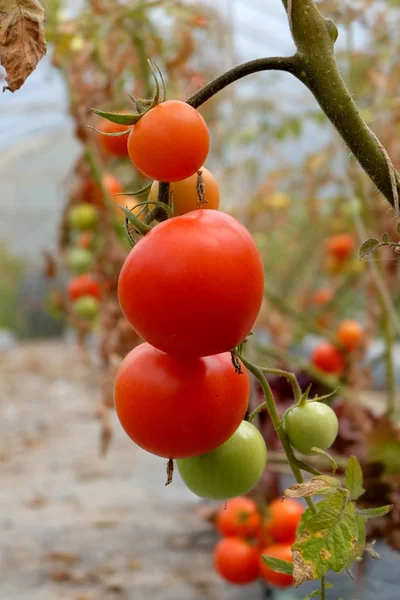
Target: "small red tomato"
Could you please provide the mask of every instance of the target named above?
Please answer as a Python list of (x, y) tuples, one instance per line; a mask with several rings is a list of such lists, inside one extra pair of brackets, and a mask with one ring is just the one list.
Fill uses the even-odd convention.
[(120, 136), (109, 136), (103, 134), (124, 132), (123, 131), (130, 129), (130, 126), (113, 123), (105, 119), (103, 119), (97, 129), (103, 133), (98, 135), (98, 144), (108, 153), (118, 156), (128, 156), (128, 134)]
[(135, 443), (151, 453), (168, 458), (188, 458), (208, 453), (221, 445), (229, 439), (239, 427), (247, 409), (249, 394), (249, 380), (245, 369), (242, 374), (236, 374), (229, 352), (204, 358), (174, 357), (158, 350), (147, 343), (138, 346), (125, 357), (116, 374), (114, 390), (114, 399), (117, 414), (123, 428)]
[(82, 296), (92, 296), (96, 298), (100, 298), (100, 288), (98, 282), (89, 274), (85, 273), (75, 277), (69, 281), (67, 289), (68, 295), (71, 300), (75, 300)]
[(330, 288), (321, 288), (314, 293), (313, 299), (313, 303), (318, 306), (322, 306), (326, 304), (332, 300), (334, 293), (333, 295), (333, 290)]
[(250, 537), (256, 533), (259, 527), (261, 518), (256, 504), (252, 499), (243, 496), (234, 498), (221, 505), (216, 518), (216, 527), (220, 534), (224, 536), (229, 536)]
[(283, 501), (279, 498), (269, 503), (267, 520), (265, 522), (265, 530), (278, 542), (282, 542), (293, 543), (296, 537), (296, 532), (298, 524), (304, 511), (303, 505), (289, 498)]
[(312, 354), (312, 363), (322, 371), (340, 376), (343, 372), (345, 363), (343, 357), (337, 348), (332, 344), (328, 342), (323, 342), (315, 348)]
[(209, 131), (203, 118), (198, 111), (185, 102), (171, 100), (159, 104), (144, 114), (132, 129), (128, 139), (128, 147), (129, 155), (133, 163), (139, 171), (148, 177), (161, 182), (173, 182), (185, 179), (197, 172), (203, 164), (208, 154), (210, 143)]
[(234, 537), (226, 537), (219, 541), (214, 550), (214, 562), (215, 568), (222, 578), (230, 583), (238, 585), (243, 585), (248, 584), (258, 579), (260, 572), (259, 552), (257, 548), (251, 545), (242, 539)]
[(265, 564), (262, 559), (262, 555), (266, 555), (286, 561), (293, 562), (292, 552), (289, 544), (275, 544), (265, 548), (261, 553), (259, 560), (260, 562), (260, 575), (265, 581), (278, 587), (287, 587), (293, 585), (293, 577), (294, 576), (274, 571)]
[(362, 339), (363, 335), (363, 330), (361, 326), (357, 321), (350, 319), (346, 319), (341, 322), (338, 328), (336, 335), (338, 340), (346, 349), (349, 352), (353, 351), (360, 343)]
[(343, 261), (349, 258), (355, 249), (355, 241), (352, 235), (347, 233), (346, 233), (332, 235), (326, 242), (326, 249), (328, 254), (340, 261)]

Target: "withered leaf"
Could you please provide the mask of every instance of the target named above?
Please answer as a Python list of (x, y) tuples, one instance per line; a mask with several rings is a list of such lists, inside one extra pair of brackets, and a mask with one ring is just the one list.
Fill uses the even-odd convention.
[(13, 92), (18, 90), (36, 67), (39, 61), (46, 53), (46, 43), (44, 33), (43, 24), (45, 13), (38, 0), (0, 0), (0, 61), (7, 73), (6, 81), (8, 85), (3, 88), (3, 92), (7, 89)]
[(324, 495), (332, 493), (340, 487), (340, 482), (334, 478), (323, 475), (319, 475), (303, 483), (294, 485), (284, 491), (285, 497), (292, 498), (308, 497), (316, 495)]

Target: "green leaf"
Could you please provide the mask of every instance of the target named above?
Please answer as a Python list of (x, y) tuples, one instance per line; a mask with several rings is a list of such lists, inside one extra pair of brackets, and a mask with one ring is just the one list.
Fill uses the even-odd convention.
[(378, 240), (374, 238), (370, 238), (365, 241), (364, 241), (359, 249), (359, 258), (362, 259), (371, 253), (381, 245), (379, 241), (380, 240)]
[(389, 513), (392, 508), (392, 505), (386, 505), (380, 507), (365, 509), (357, 509), (357, 515), (366, 519), (373, 518), (377, 518), (382, 517)]
[(317, 579), (325, 575), (328, 570), (339, 572), (348, 568), (355, 558), (357, 550), (358, 536), (356, 513), (354, 504), (350, 502), (343, 490), (339, 490), (327, 500), (326, 505), (308, 519), (300, 535), (292, 546), (294, 586), (299, 587), (304, 581)]
[(276, 558), (266, 555), (262, 555), (262, 560), (268, 567), (274, 571), (285, 574), (292, 575), (293, 573), (293, 566), (292, 562)]
[(358, 515), (357, 518), (358, 541), (358, 547), (357, 558), (362, 558), (364, 551), (366, 543), (366, 529), (365, 527), (366, 519)]
[(381, 238), (381, 242), (384, 244), (390, 243), (389, 242), (389, 237), (387, 233), (386, 232), (382, 234)]
[(345, 484), (351, 495), (351, 500), (356, 500), (360, 497), (365, 493), (365, 489), (362, 487), (363, 483), (363, 476), (360, 464), (355, 456), (350, 456), (348, 462), (346, 470)]
[(130, 133), (131, 129), (129, 129), (119, 132), (109, 133), (103, 132), (99, 130), (92, 126), (88, 125), (87, 127), (90, 129), (95, 131), (96, 133), (110, 137), (120, 137), (126, 135), (127, 135)]
[[(297, 527), (296, 536), (297, 537), (299, 536), (306, 527), (307, 524), (309, 520), (313, 515), (314, 514), (308, 507), (303, 513), (301, 517), (300, 521)], [(315, 504), (317, 511), (320, 510), (325, 507), (328, 503), (328, 499), (324, 499)]]
[(114, 113), (106, 112), (102, 111), (92, 108), (88, 109), (94, 113), (114, 123), (125, 125), (133, 125), (138, 122), (142, 115), (134, 115)]
[(145, 193), (149, 191), (150, 191), (153, 181), (152, 181), (135, 191), (131, 192), (121, 192), (113, 195), (116, 196), (137, 196)]
[(292, 498), (308, 497), (316, 495), (324, 495), (334, 493), (340, 486), (340, 482), (333, 477), (322, 475), (318, 475), (309, 480), (292, 486), (284, 491), (285, 497)]

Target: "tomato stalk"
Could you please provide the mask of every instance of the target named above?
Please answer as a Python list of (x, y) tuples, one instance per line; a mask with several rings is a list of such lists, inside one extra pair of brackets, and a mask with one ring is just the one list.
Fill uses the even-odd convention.
[[(261, 369), (240, 355), (240, 359), (248, 370), (256, 377), (262, 387), (265, 398), (265, 404), (260, 406), (265, 406), (267, 410), (275, 429), (284, 450), (294, 476), (298, 483), (303, 483), (304, 481), (301, 471), (298, 465), (298, 461), (294, 454), (288, 439), (284, 431), (280, 417), (277, 410), (272, 390)], [(313, 513), (317, 512), (315, 506), (311, 498), (305, 498), (305, 499), (310, 509)]]

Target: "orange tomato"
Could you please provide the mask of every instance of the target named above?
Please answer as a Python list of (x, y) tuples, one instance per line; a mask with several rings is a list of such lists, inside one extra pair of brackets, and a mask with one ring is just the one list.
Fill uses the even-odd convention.
[(326, 304), (332, 300), (334, 294), (332, 289), (330, 288), (319, 288), (321, 289), (315, 291), (313, 298), (313, 303), (318, 306), (322, 306)]
[(216, 571), (220, 574), (222, 578), (231, 583), (238, 585), (243, 585), (248, 584), (258, 579), (260, 572), (259, 552), (257, 548), (251, 545), (242, 539), (234, 537), (227, 537), (219, 541), (216, 546), (214, 552), (214, 564)]
[(108, 153), (118, 156), (128, 156), (128, 134), (121, 136), (112, 137), (104, 134), (109, 133), (116, 133), (125, 131), (131, 127), (110, 122), (106, 119), (102, 119), (101, 124), (96, 128), (103, 133), (98, 135), (98, 142), (99, 146)]
[[(199, 207), (199, 199), (196, 188), (197, 180), (197, 172), (186, 179), (180, 181), (171, 183), (170, 190), (172, 194), (172, 198), (175, 216), (182, 215), (190, 211), (197, 210), (198, 208), (213, 209), (218, 209), (220, 200), (220, 195), (218, 185), (214, 177), (205, 167), (201, 167), (202, 174), (205, 188), (205, 198), (206, 202)], [(154, 181), (151, 187), (149, 199), (153, 201), (157, 201), (158, 191), (158, 182)]]
[(276, 545), (269, 546), (263, 550), (260, 556), (260, 576), (268, 583), (270, 583), (278, 587), (287, 587), (293, 585), (293, 577), (294, 576), (274, 571), (267, 566), (263, 561), (261, 557), (262, 555), (266, 555), (286, 561), (293, 562), (292, 552), (289, 544), (274, 544)]
[(363, 330), (361, 326), (357, 321), (350, 319), (346, 319), (341, 322), (337, 330), (336, 335), (339, 342), (345, 347), (348, 352), (350, 352), (356, 348), (360, 343), (362, 339), (363, 335)]
[(303, 505), (296, 501), (289, 498), (282, 501), (279, 497), (270, 503), (268, 509), (269, 513), (264, 525), (264, 530), (278, 542), (293, 543), (296, 537), (296, 532), (298, 524), (304, 511)]
[(332, 235), (326, 242), (326, 250), (328, 254), (335, 258), (339, 261), (343, 261), (348, 259), (355, 250), (355, 241), (352, 235), (347, 233), (345, 233)]
[(344, 368), (344, 361), (343, 357), (337, 348), (332, 344), (328, 342), (323, 342), (315, 348), (312, 354), (312, 363), (322, 371), (330, 374), (341, 375)]
[(261, 520), (257, 505), (252, 499), (242, 496), (232, 499), (221, 505), (216, 518), (216, 527), (220, 534), (224, 536), (229, 536), (250, 537), (256, 533), (259, 528)]
[(185, 102), (171, 100), (159, 104), (144, 114), (130, 132), (128, 139), (128, 152), (133, 163), (139, 171), (148, 177), (163, 182), (172, 182), (186, 179), (198, 171), (203, 164), (209, 151), (210, 139), (208, 128), (203, 118), (198, 111)]

